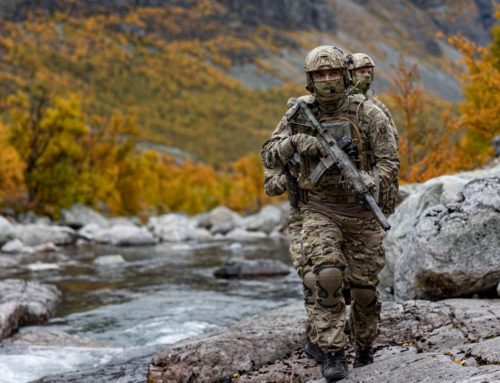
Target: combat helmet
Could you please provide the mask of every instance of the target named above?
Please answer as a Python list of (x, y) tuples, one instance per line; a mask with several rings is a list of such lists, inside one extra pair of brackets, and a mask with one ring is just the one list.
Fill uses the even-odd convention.
[(354, 70), (365, 67), (370, 67), (374, 68), (375, 64), (372, 58), (366, 54), (362, 53), (356, 53), (352, 55), (352, 64), (350, 67), (351, 70)]
[(306, 76), (306, 89), (313, 93), (313, 84), (311, 76), (311, 72), (327, 69), (342, 69), (344, 82), (344, 86), (346, 89), (350, 85), (351, 79), (349, 71), (349, 66), (352, 65), (352, 59), (351, 55), (346, 55), (342, 50), (335, 46), (331, 45), (322, 45), (324, 46), (319, 46), (310, 51), (306, 57), (304, 68)]

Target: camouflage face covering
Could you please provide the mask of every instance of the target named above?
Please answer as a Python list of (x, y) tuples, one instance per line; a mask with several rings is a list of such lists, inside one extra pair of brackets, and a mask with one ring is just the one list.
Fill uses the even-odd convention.
[(329, 101), (334, 102), (343, 97), (344, 95), (344, 88), (343, 79), (341, 78), (336, 80), (330, 80), (314, 81), (314, 87), (316, 94), (318, 100), (325, 102)]
[(364, 75), (354, 75), (354, 79), (355, 87), (364, 93), (370, 88), (372, 81), (372, 75), (370, 74), (366, 74)]

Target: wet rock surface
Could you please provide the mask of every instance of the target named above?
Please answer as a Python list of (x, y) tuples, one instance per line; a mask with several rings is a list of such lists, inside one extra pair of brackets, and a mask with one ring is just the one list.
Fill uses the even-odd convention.
[(57, 288), (53, 286), (39, 283), (34, 281), (26, 281), (14, 279), (7, 279), (0, 282), (0, 340), (8, 336), (14, 331), (21, 326), (46, 322), (55, 312), (56, 305), (61, 300), (61, 294)]
[(495, 290), (500, 278), (500, 237), (498, 229), (500, 225), (500, 176), (469, 182), (462, 192), (463, 202), (448, 204), (441, 204), (428, 209), (424, 212), (408, 237), (407, 247), (396, 266), (394, 292), (398, 299), (439, 299), (464, 296)]
[[(498, 355), (495, 349), (500, 332), (500, 300), (479, 300), (453, 299), (438, 302), (420, 301), (390, 302), (384, 303), (381, 317), (380, 334), (375, 344), (377, 351), (375, 358), (376, 363), (371, 366), (355, 370), (346, 381), (355, 382), (401, 382), (437, 382), (448, 373), (453, 382), (466, 381), (476, 375), (485, 379), (496, 378), (500, 372), (497, 366), (486, 366), (480, 370), (468, 370), (449, 357), (464, 351), (464, 347), (472, 353), (487, 355), (483, 360), (495, 361)], [(303, 353), (305, 314), (301, 304), (296, 304), (241, 322), (227, 330), (194, 340), (178, 344), (156, 355), (153, 359), (149, 369), (148, 382), (216, 382), (232, 378), (234, 382), (308, 382), (322, 377), (319, 367)], [(433, 370), (423, 369), (416, 375), (417, 368), (409, 370), (403, 366), (416, 366), (420, 369), (427, 364), (434, 366)], [(353, 351), (351, 347), (348, 351), (348, 360), (352, 363)], [(397, 375), (388, 375), (392, 370), (397, 371)], [(427, 372), (423, 378), (421, 371)], [(462, 346), (474, 342), (474, 345)]]
[(242, 259), (236, 259), (227, 262), (215, 270), (214, 275), (219, 278), (228, 278), (268, 276), (277, 275), (285, 275), (290, 273), (290, 268), (285, 264), (279, 260), (267, 259), (248, 260)]
[(81, 337), (61, 331), (40, 329), (27, 332), (23, 332), (15, 335), (10, 338), (10, 344), (16, 346), (43, 346), (66, 347), (90, 347), (94, 348), (101, 347), (106, 347), (103, 344), (93, 341), (81, 338)]
[(304, 319), (303, 309), (301, 305), (294, 305), (272, 311), (257, 317), (242, 321), (224, 331), (212, 334), (201, 338), (180, 343), (155, 355), (149, 368), (148, 382), (215, 382), (229, 379), (236, 373), (254, 370), (279, 359), (301, 347), (305, 340), (303, 331)]

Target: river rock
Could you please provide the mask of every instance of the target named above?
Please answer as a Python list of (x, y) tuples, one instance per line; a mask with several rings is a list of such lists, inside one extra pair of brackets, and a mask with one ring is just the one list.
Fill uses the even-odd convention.
[(51, 242), (56, 245), (68, 245), (73, 244), (76, 240), (77, 236), (75, 231), (69, 227), (53, 225), (49, 226), (40, 224), (29, 224), (25, 225), (15, 225), (15, 237), (20, 240), (25, 244), (29, 246), (35, 246)]
[(167, 214), (160, 216), (150, 218), (147, 225), (149, 229), (156, 237), (165, 242), (182, 242), (190, 240), (200, 241), (213, 239), (211, 233), (206, 229), (197, 227), (197, 222), (182, 214)]
[(107, 228), (97, 230), (92, 233), (92, 239), (96, 242), (102, 244), (108, 244), (116, 246), (145, 246), (157, 244), (157, 239), (153, 237), (152, 233), (145, 228), (143, 228), (132, 226), (125, 226), (117, 225)]
[(239, 228), (237, 228), (233, 230), (226, 234), (224, 238), (236, 241), (249, 241), (263, 239), (267, 238), (267, 237), (266, 233), (262, 232), (254, 231), (249, 231)]
[(214, 234), (220, 233), (225, 234), (237, 228), (242, 226), (242, 218), (239, 214), (224, 206), (219, 206), (210, 211), (207, 218), (208, 224), (208, 229)]
[(439, 205), (426, 210), (409, 236), (406, 250), (396, 264), (394, 293), (398, 299), (439, 299), (463, 296), (495, 289), (500, 278), (500, 178), (495, 177), (472, 181), (466, 185), (462, 193), (464, 200), (460, 203)]
[(2, 216), (0, 216), (0, 245), (14, 238), (15, 234), (14, 226), (7, 219)]
[(96, 211), (88, 207), (81, 204), (74, 204), (71, 208), (67, 209), (63, 209), (61, 212), (61, 221), (63, 225), (69, 226), (75, 229), (79, 229), (88, 224), (94, 223), (102, 227), (104, 227), (108, 225), (106, 218)]
[(58, 264), (52, 263), (37, 262), (35, 263), (29, 264), (25, 267), (29, 270), (33, 272), (38, 272), (45, 271), (58, 270), (61, 268)]
[(101, 256), (97, 257), (94, 261), (94, 265), (95, 264), (102, 266), (110, 266), (120, 264), (122, 264), (126, 262), (122, 255), (118, 254), (114, 255), (109, 255)]
[[(305, 323), (305, 312), (301, 302), (238, 323), (226, 330), (176, 344), (156, 355), (149, 367), (148, 383), (163, 382), (217, 382), (225, 380), (235, 382), (308, 382), (322, 377), (318, 366), (301, 351), (305, 338), (301, 336)], [(384, 302), (381, 315), (380, 334), (376, 341), (376, 364), (385, 360), (393, 366), (419, 363), (418, 356), (426, 355), (424, 360), (432, 364), (435, 355), (441, 355), (465, 344), (475, 343), (500, 336), (500, 300), (452, 299), (438, 302), (420, 301)], [(402, 380), (392, 380), (377, 372), (378, 381), (372, 379), (373, 371), (363, 367), (348, 378), (350, 382), (374, 381), (379, 382), (419, 381), (408, 375), (402, 375)], [(488, 340), (484, 345), (469, 345), (476, 350), (487, 350), (491, 362), (496, 357), (494, 353), (496, 342)], [(436, 371), (448, 371), (449, 366), (453, 377), (458, 371), (448, 365), (452, 360), (449, 356), (439, 360), (439, 367)], [(438, 373), (429, 372), (422, 366), (417, 378), (422, 378), (422, 370), (430, 377), (426, 382), (441, 381)], [(489, 374), (493, 369), (486, 369), (480, 372), (485, 377), (497, 377)], [(456, 330), (456, 338), (445, 336), (452, 329)], [(353, 351), (350, 347), (348, 359), (352, 361)], [(435, 342), (425, 342), (430, 338)], [(397, 373), (405, 374), (403, 369)], [(465, 372), (463, 377), (470, 377)]]
[(57, 330), (38, 329), (36, 330), (32, 330), (28, 332), (23, 332), (15, 335), (10, 338), (10, 344), (17, 346), (34, 346), (57, 347), (84, 347), (97, 348), (106, 347), (104, 344), (91, 340), (84, 339), (76, 335), (67, 333), (63, 331)]
[(34, 248), (29, 246), (26, 246), (21, 240), (17, 239), (14, 239), (7, 242), (2, 246), (1, 250), (3, 253), (12, 254), (16, 254), (20, 253), (31, 254), (35, 252)]
[(48, 285), (33, 281), (26, 281), (14, 279), (0, 280), (0, 341), (22, 325), (27, 325), (43, 323), (53, 315), (57, 304), (61, 298), (61, 294), (55, 286)]
[(269, 234), (278, 226), (284, 221), (284, 217), (281, 209), (275, 206), (271, 205), (267, 205), (262, 208), (257, 214), (246, 217), (243, 219), (244, 223), (244, 228), (249, 231), (260, 231)]
[(225, 263), (217, 269), (215, 270), (214, 275), (219, 278), (258, 277), (282, 275), (286, 275), (290, 273), (290, 268), (285, 264), (279, 260), (267, 259), (248, 260), (242, 259), (236, 259)]

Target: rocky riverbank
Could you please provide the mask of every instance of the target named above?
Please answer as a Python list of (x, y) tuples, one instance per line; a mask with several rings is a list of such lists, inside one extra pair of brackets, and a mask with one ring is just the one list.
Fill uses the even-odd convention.
[[(391, 293), (401, 301), (384, 303), (380, 336), (377, 345), (376, 364), (353, 372), (346, 381), (439, 381), (441, 375), (455, 382), (492, 381), (498, 380), (500, 321), (499, 299), (448, 299), (453, 298), (493, 298), (499, 296), (500, 266), (500, 165), (489, 169), (435, 178), (424, 183), (402, 186), (402, 201), (390, 219), (393, 228), (386, 236), (387, 265), (382, 274), (382, 286), (385, 293)], [(191, 217), (179, 213), (152, 217), (144, 224), (133, 218), (107, 218), (87, 207), (76, 205), (63, 212), (60, 223), (30, 214), (16, 217), (0, 216), (0, 264), (5, 276), (12, 270), (27, 268), (31, 273), (46, 272), (71, 263), (71, 258), (65, 254), (65, 246), (111, 246), (115, 249), (170, 244), (187, 247), (198, 244), (225, 243), (233, 256), (210, 273), (220, 278), (250, 278), (289, 274), (291, 268), (273, 259), (246, 259), (244, 249), (261, 241), (283, 241), (287, 239), (286, 226), (287, 205), (267, 206), (256, 214), (244, 217), (225, 207), (219, 207), (207, 213)], [(83, 371), (44, 378), (43, 382), (85, 382), (106, 381), (98, 377), (120, 376), (123, 382), (137, 382), (137, 376), (148, 376), (149, 382), (250, 382), (275, 381), (312, 382), (321, 377), (318, 366), (302, 353), (304, 314), (300, 304), (241, 322), (228, 329), (167, 347), (153, 357), (158, 348), (92, 372)], [(0, 339), (8, 336), (21, 326), (46, 321), (53, 313), (62, 295), (51, 286), (18, 280), (6, 280), (0, 284)], [(33, 336), (44, 344), (62, 343), (99, 346), (84, 339), (68, 338), (69, 334), (53, 332), (39, 335), (20, 335), (9, 340), (11, 345), (33, 343)], [(101, 270), (127, 265), (127, 257), (115, 253), (98, 256), (91, 261), (91, 267)], [(416, 373), (425, 365), (433, 366), (422, 377)]]
[[(377, 350), (374, 364), (354, 371), (344, 382), (437, 382), (446, 377), (447, 382), (495, 381), (500, 378), (500, 300), (451, 299), (437, 302), (419, 301), (385, 302), (381, 315), (380, 334), (375, 344)], [(183, 342), (166, 349), (154, 357), (149, 367), (148, 382), (246, 382), (311, 382), (322, 377), (319, 367), (303, 354), (305, 315), (302, 305), (298, 304), (273, 311), (257, 317), (242, 321), (226, 330)], [(349, 354), (351, 361), (354, 350), (350, 349)]]

